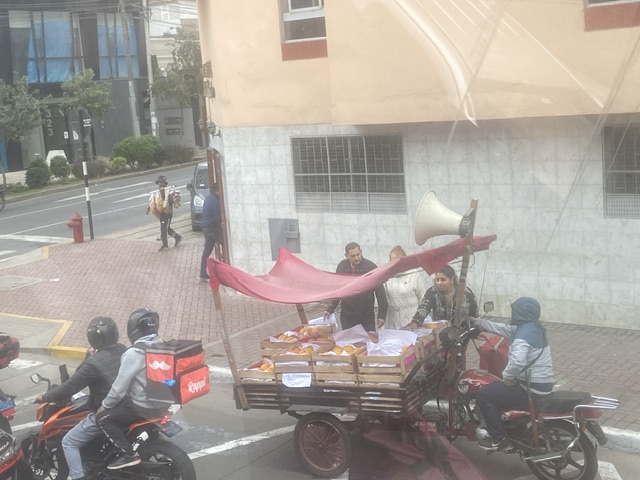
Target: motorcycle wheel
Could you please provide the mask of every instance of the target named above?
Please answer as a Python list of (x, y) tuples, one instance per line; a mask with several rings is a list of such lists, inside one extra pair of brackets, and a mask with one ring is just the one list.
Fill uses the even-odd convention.
[[(144, 470), (144, 478), (151, 480), (196, 480), (195, 470), (192, 461), (188, 456), (181, 448), (174, 444), (163, 440), (156, 440), (145, 444), (140, 448), (139, 453), (143, 462), (141, 466)], [(151, 465), (157, 462), (157, 466)], [(133, 467), (137, 469), (140, 467)]]
[(24, 454), (24, 458), (30, 467), (33, 473), (33, 477), (37, 480), (67, 480), (69, 474), (69, 470), (65, 460), (61, 445), (57, 445), (53, 450), (48, 450), (49, 456), (43, 455), (35, 459), (33, 441), (30, 436), (22, 442), (21, 446)]
[(4, 194), (1, 194), (0, 197), (0, 211), (2, 211), (4, 209), (5, 205), (5, 201)]
[[(527, 462), (528, 467), (539, 480), (592, 480), (596, 477), (598, 469), (598, 462), (595, 448), (593, 444), (585, 434), (581, 434), (573, 448), (565, 457), (540, 463)], [(576, 437), (576, 429), (572, 423), (560, 420), (547, 423), (546, 429), (550, 440), (547, 446), (548, 451), (564, 450), (569, 443)], [(544, 439), (540, 436), (540, 444), (543, 445)]]

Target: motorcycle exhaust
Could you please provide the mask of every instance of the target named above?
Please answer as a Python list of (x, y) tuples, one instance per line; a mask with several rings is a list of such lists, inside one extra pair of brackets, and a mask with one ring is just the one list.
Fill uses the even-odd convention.
[(536, 455), (538, 456), (525, 457), (524, 460), (535, 464), (552, 460), (556, 460), (563, 457), (564, 452), (554, 452), (556, 453)]

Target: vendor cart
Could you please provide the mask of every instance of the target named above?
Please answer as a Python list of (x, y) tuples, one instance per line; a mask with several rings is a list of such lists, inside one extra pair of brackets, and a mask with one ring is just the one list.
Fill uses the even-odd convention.
[[(224, 345), (234, 381), (234, 393), (237, 407), (241, 409), (272, 409), (298, 418), (294, 433), (294, 447), (300, 461), (309, 472), (320, 477), (337, 477), (349, 468), (352, 453), (351, 434), (392, 424), (399, 429), (422, 421), (422, 406), (437, 395), (438, 389), (445, 386), (451, 373), (450, 362), (436, 335), (423, 342), (422, 348), (409, 351), (404, 356), (392, 360), (386, 373), (377, 373), (378, 357), (354, 356), (343, 370), (337, 368), (332, 381), (318, 375), (309, 386), (293, 387), (285, 385), (277, 369), (272, 373), (256, 373), (257, 378), (246, 378), (238, 367), (230, 343), (219, 287), (224, 285), (254, 298), (296, 305), (303, 325), (308, 323), (302, 305), (347, 297), (371, 290), (398, 273), (420, 267), (430, 275), (456, 258), (463, 257), (459, 289), (464, 292), (466, 274), (470, 253), (488, 249), (495, 236), (472, 237), (475, 214), (474, 208), (471, 217), (471, 227), (465, 237), (441, 247), (400, 258), (358, 278), (319, 271), (281, 248), (279, 259), (268, 274), (255, 277), (211, 258), (209, 262), (210, 281)], [(313, 373), (313, 357), (308, 362)]]

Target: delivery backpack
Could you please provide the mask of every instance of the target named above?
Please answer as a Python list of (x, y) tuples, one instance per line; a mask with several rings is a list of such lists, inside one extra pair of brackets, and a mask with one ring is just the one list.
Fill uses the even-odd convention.
[(7, 367), (11, 361), (19, 357), (19, 353), (20, 345), (19, 341), (14, 337), (8, 334), (0, 332), (0, 369)]
[(209, 376), (209, 370), (204, 360), (204, 352), (201, 341), (181, 340), (171, 340), (166, 342), (150, 345), (144, 347), (146, 356), (147, 394), (148, 400), (170, 404), (185, 404), (196, 398), (206, 395), (210, 391)]

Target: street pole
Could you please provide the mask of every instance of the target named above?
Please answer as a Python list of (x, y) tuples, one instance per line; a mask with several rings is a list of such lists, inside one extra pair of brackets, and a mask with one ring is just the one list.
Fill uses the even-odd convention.
[(158, 124), (156, 112), (156, 103), (152, 88), (154, 75), (153, 68), (153, 63), (151, 59), (150, 48), (150, 23), (151, 11), (149, 7), (148, 0), (143, 0), (143, 16), (145, 23), (144, 29), (145, 35), (145, 47), (147, 63), (148, 79), (149, 107), (152, 132), (154, 136), (159, 137)]
[(129, 25), (126, 13), (125, 4), (125, 0), (120, 0), (119, 6), (121, 15), (123, 31), (123, 36), (125, 51), (127, 66), (129, 97), (130, 114), (131, 114), (133, 134), (134, 137), (140, 137), (140, 127), (138, 113), (136, 94), (134, 82), (130, 46)]
[[(83, 172), (85, 188), (85, 196), (87, 204), (88, 218), (91, 240), (94, 240), (94, 235), (91, 206), (89, 185), (88, 166), (88, 157), (86, 145), (86, 139), (90, 134), (92, 126), (91, 121), (91, 117), (87, 114), (86, 117), (81, 107), (78, 111), (78, 116), (81, 135), (80, 141), (82, 146), (83, 164)], [(89, 128), (88, 133), (86, 133), (86, 128)]]

